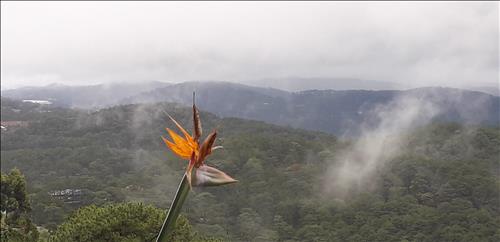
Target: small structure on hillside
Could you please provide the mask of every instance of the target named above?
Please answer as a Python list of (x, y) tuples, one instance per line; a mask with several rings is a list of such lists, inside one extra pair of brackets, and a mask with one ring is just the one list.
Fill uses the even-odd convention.
[(47, 105), (49, 105), (53, 103), (47, 100), (24, 100), (21, 102), (26, 102), (38, 104)]
[(1, 130), (6, 130), (10, 128), (28, 127), (29, 123), (28, 121), (0, 121), (2, 127)]
[(50, 191), (49, 194), (52, 197), (61, 200), (66, 203), (77, 203), (81, 202), (82, 197), (85, 193), (80, 189), (65, 189), (61, 190), (58, 190)]

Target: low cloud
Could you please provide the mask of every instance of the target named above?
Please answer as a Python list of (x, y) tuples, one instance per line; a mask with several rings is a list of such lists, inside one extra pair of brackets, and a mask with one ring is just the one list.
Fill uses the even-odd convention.
[(161, 2), (2, 2), (1, 51), (2, 88), (26, 85), (42, 85), (55, 82), (73, 84), (155, 80), (177, 82), (189, 80), (215, 80), (244, 82), (248, 84), (259, 78), (314, 77), (346, 77), (394, 82), (407, 86), (440, 85), (460, 87), (464, 85), (498, 85), (498, 2), (449, 2), (443, 3), (418, 2), (374, 3), (318, 2), (205, 2), (201, 3)]
[(372, 110), (372, 118), (363, 125), (360, 137), (353, 142), (349, 147), (341, 152), (335, 159), (327, 172), (325, 183), (325, 189), (326, 193), (336, 198), (344, 199), (353, 194), (364, 191), (369, 191), (374, 188), (374, 181), (378, 170), (403, 151), (407, 143), (406, 135), (416, 128), (428, 123), (439, 113), (439, 109), (435, 105), (428, 101), (414, 97), (406, 96), (397, 99), (386, 105), (380, 106)]

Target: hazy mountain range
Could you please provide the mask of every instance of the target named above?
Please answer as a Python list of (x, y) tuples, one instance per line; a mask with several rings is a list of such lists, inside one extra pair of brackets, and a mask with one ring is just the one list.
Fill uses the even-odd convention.
[(157, 88), (170, 85), (167, 83), (151, 81), (152, 82), (134, 83), (120, 83), (80, 86), (71, 86), (59, 84), (51, 84), (46, 86), (36, 87), (24, 87), (15, 89), (3, 90), (2, 89), (1, 96), (17, 99), (25, 99), (46, 100), (51, 101), (54, 105), (62, 107), (87, 108), (98, 108), (115, 105), (120, 100), (124, 98)]
[[(367, 80), (351, 78), (314, 78), (292, 77), (288, 77), (290, 78), (268, 79), (253, 80), (248, 82), (256, 86), (274, 88), (293, 92), (309, 90), (330, 90), (328, 89), (337, 90), (404, 90), (414, 88), (410, 85), (392, 82), (373, 80)], [(498, 96), (500, 95), (500, 87), (498, 86), (472, 84), (462, 87), (462, 89), (483, 92), (493, 95)]]
[(339, 90), (387, 90), (404, 89), (409, 87), (397, 83), (372, 80), (367, 80), (351, 78), (313, 78), (292, 77), (288, 78), (260, 79), (251, 81), (252, 85), (263, 87), (277, 88), (278, 89), (295, 92), (313, 89), (324, 90), (330, 89)]
[(51, 85), (43, 87), (22, 88), (2, 91), (2, 96), (17, 99), (33, 99), (50, 100), (55, 106), (85, 108), (95, 109), (114, 105), (138, 103), (172, 102), (188, 105), (192, 105), (192, 92), (196, 91), (196, 99), (200, 109), (214, 113), (222, 117), (235, 117), (263, 121), (275, 124), (320, 131), (341, 135), (357, 135), (360, 130), (378, 122), (383, 109), (391, 105), (403, 105), (400, 109), (411, 108), (425, 108), (433, 112), (432, 120), (447, 121), (472, 124), (499, 125), (500, 97), (480, 92), (449, 88), (432, 87), (403, 90), (312, 90), (293, 92), (271, 88), (257, 87), (225, 82), (188, 82), (176, 84), (157, 82), (148, 82), (141, 84), (119, 84), (84, 86), (73, 86)]

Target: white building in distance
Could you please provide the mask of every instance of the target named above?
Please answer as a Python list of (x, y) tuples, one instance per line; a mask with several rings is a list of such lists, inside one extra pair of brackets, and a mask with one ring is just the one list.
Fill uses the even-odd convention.
[(52, 102), (45, 100), (24, 100), (21, 102), (26, 102), (39, 104), (48, 105), (52, 104)]

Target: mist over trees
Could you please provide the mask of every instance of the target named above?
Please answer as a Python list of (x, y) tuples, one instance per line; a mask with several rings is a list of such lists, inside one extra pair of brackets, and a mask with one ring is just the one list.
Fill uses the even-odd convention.
[[(356, 146), (355, 140), (339, 139), (333, 135), (278, 126), (234, 118), (221, 118), (203, 111), (204, 129), (219, 128), (218, 142), (225, 148), (215, 152), (207, 162), (222, 169), (240, 181), (237, 185), (213, 189), (197, 189), (189, 196), (183, 213), (192, 227), (188, 234), (227, 241), (347, 241), (365, 240), (378, 241), (495, 241), (499, 239), (500, 216), (498, 194), (500, 142), (500, 129), (493, 127), (485, 127), (448, 123), (429, 123), (401, 136), (404, 141), (399, 152), (375, 168), (367, 186), (353, 186), (342, 196), (329, 192), (329, 187), (336, 184), (329, 180), (330, 167), (337, 165), (342, 154)], [(16, 166), (26, 177), (26, 192), (30, 199), (31, 211), (29, 215), (34, 224), (48, 229), (53, 236), (79, 236), (75, 221), (86, 218), (90, 226), (103, 213), (117, 218), (132, 213), (122, 211), (153, 211), (146, 213), (158, 219), (168, 207), (186, 163), (167, 151), (160, 139), (165, 127), (170, 127), (163, 111), (167, 111), (183, 124), (191, 123), (191, 110), (180, 105), (167, 103), (127, 105), (94, 111), (49, 108), (50, 112), (41, 112), (40, 106), (24, 106), (15, 101), (2, 99), (2, 119), (10, 117), (3, 112), (12, 108), (22, 110), (11, 114), (30, 122), (28, 127), (13, 127), (1, 132), (1, 169), (6, 172)], [(138, 202), (156, 207), (143, 208), (132, 205), (112, 205), (120, 202)], [(145, 238), (144, 232), (132, 232), (129, 238)], [(127, 217), (126, 223), (135, 224), (146, 222)], [(107, 231), (105, 227), (95, 227), (95, 231)]]
[(221, 117), (232, 117), (263, 121), (274, 124), (316, 131), (320, 131), (340, 136), (356, 137), (363, 133), (362, 125), (376, 125), (378, 121), (373, 119), (378, 109), (401, 99), (409, 98), (425, 100), (437, 108), (440, 112), (433, 117), (434, 121), (494, 126), (500, 122), (500, 97), (473, 91), (459, 89), (432, 87), (403, 90), (329, 90), (308, 90), (297, 92), (291, 92), (277, 89), (257, 87), (225, 82), (189, 82), (174, 84), (154, 82), (146, 82), (142, 84), (117, 84), (90, 86), (54, 86), (25, 88), (2, 91), (3, 96), (18, 99), (33, 99), (50, 100), (54, 106), (65, 107), (99, 109), (122, 104), (172, 102), (190, 106), (192, 92), (196, 91), (200, 109), (213, 113)]

